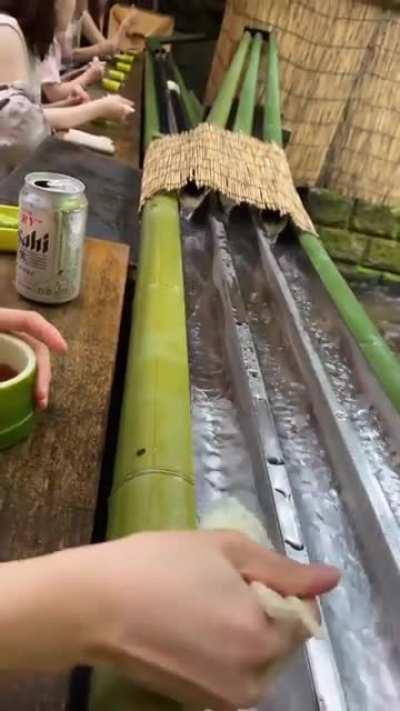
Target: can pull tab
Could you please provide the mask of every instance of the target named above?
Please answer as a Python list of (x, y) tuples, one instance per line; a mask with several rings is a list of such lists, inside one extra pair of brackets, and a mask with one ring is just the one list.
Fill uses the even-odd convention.
[(42, 188), (46, 188), (47, 189), (51, 187), (51, 185), (49, 181), (47, 180), (38, 180), (34, 182), (35, 186)]

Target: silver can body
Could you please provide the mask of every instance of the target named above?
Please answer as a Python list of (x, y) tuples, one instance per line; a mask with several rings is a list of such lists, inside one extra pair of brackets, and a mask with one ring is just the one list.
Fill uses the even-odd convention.
[(52, 304), (60, 304), (73, 300), (79, 295), (81, 286), (83, 257), (87, 218), (88, 204), (85, 194), (85, 187), (82, 182), (71, 177), (53, 173), (32, 173), (26, 176), (24, 186), (20, 194), (20, 220), (16, 275), (16, 288), (19, 294), (33, 301)]

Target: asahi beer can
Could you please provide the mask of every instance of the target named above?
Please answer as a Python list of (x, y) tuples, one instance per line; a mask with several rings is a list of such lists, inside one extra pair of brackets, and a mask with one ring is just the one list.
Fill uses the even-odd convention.
[(87, 218), (88, 204), (85, 194), (85, 186), (81, 181), (61, 174), (39, 172), (27, 175), (20, 196), (20, 214), (19, 243), (17, 256), (16, 287), (19, 294), (33, 301), (54, 304), (66, 303), (76, 298), (80, 293), (84, 244)]

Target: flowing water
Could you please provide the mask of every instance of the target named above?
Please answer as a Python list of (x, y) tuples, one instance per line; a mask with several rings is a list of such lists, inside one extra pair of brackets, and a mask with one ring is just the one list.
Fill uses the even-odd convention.
[[(308, 393), (276, 316), (276, 309), (266, 283), (254, 237), (239, 218), (233, 221), (230, 240), (250, 328), (254, 339), (310, 558), (335, 564), (344, 572), (340, 587), (324, 599), (323, 607), (349, 711), (383, 711), (400, 707), (400, 667), (386, 612), (373, 571), (367, 569), (362, 548), (375, 542), (358, 541), (349, 512), (323, 445)], [(268, 528), (268, 522), (260, 504), (250, 455), (235, 394), (225, 348), (223, 312), (213, 280), (213, 247), (211, 238), (203, 225), (184, 224), (184, 256), (191, 369), (193, 423), (199, 516), (219, 498), (233, 495), (258, 514)], [(279, 246), (277, 255), (314, 346), (320, 355), (336, 392), (360, 435), (364, 450), (396, 518), (400, 520), (400, 460), (375, 411), (357, 385), (334, 310), (330, 307), (300, 253), (296, 249)], [(395, 295), (359, 287), (359, 294), (373, 318), (377, 318), (391, 344), (400, 347), (400, 308)], [(292, 696), (278, 687), (264, 709), (275, 711), (311, 711), (319, 705), (297, 687), (293, 670)]]

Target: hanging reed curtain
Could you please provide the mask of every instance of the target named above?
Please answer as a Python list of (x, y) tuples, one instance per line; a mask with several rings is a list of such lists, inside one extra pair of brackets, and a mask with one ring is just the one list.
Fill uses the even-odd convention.
[[(351, 197), (356, 197), (377, 203), (392, 204), (400, 201), (400, 120), (400, 14), (394, 10), (383, 9), (383, 3), (347, 0), (227, 0), (226, 11), (209, 81), (207, 99), (212, 102), (223, 75), (245, 27), (275, 28), (280, 45), (282, 98), (285, 124), (293, 132), (287, 154), (296, 185), (322, 185)], [(258, 99), (263, 100), (265, 85), (262, 72)], [(400, 3), (392, 0), (391, 5), (400, 7)]]

